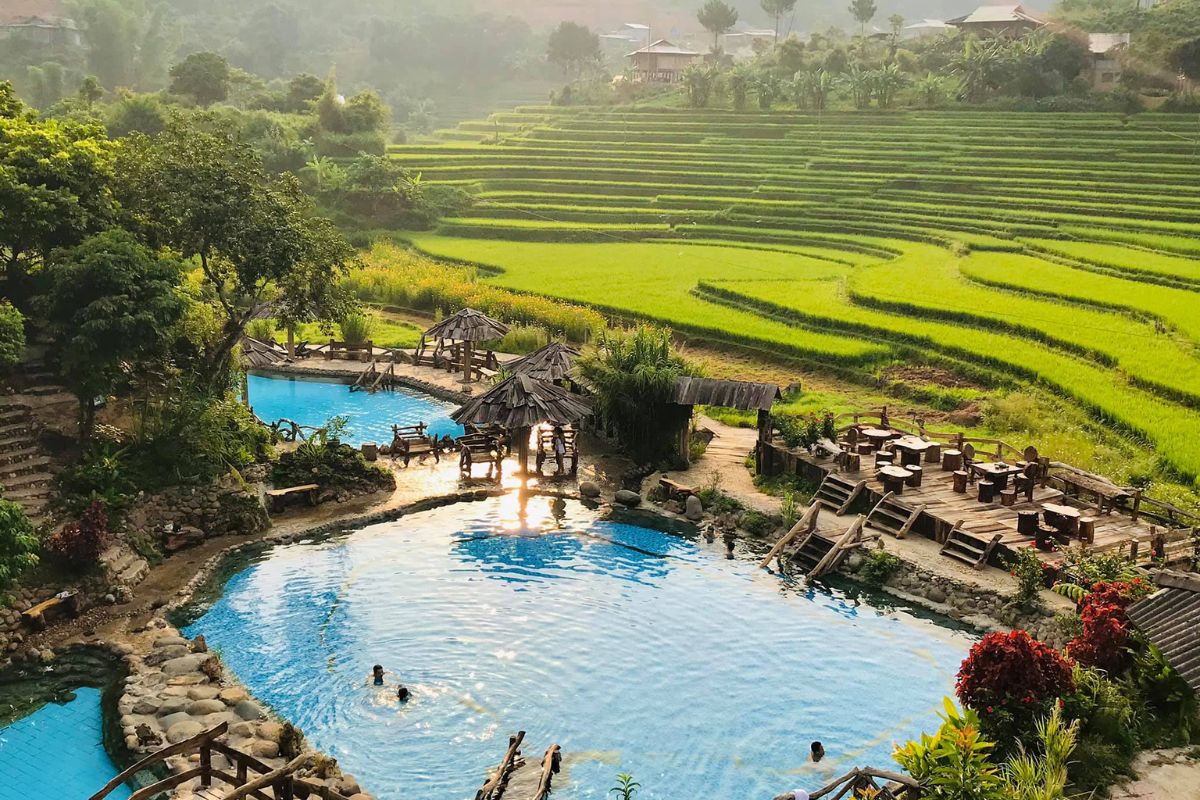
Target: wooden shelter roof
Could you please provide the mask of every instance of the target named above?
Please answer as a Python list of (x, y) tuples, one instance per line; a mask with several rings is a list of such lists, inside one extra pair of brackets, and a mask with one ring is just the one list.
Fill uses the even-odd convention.
[(470, 400), (449, 416), (459, 424), (498, 425), (506, 429), (528, 428), (544, 422), (566, 425), (576, 422), (591, 413), (591, 406), (586, 400), (551, 383), (541, 381), (519, 373), (499, 383), (483, 394)]
[(674, 389), (673, 403), (681, 405), (709, 405), (735, 408), (741, 410), (755, 410), (770, 411), (775, 399), (782, 397), (780, 389), (776, 384), (688, 377), (677, 378)]
[(1156, 577), (1156, 581), (1162, 588), (1154, 594), (1129, 606), (1126, 612), (1130, 619), (1163, 654), (1167, 661), (1184, 679), (1194, 691), (1200, 692), (1200, 578), (1171, 572), (1163, 572)]
[(288, 352), (275, 342), (267, 342), (247, 336), (243, 336), (240, 343), (244, 359), (251, 368), (258, 369), (269, 367), (286, 360)]
[(523, 374), (538, 380), (551, 381), (558, 381), (569, 377), (574, 365), (574, 361), (579, 355), (579, 351), (564, 343), (552, 342), (539, 349), (522, 357), (509, 362), (505, 365), (505, 369), (515, 374)]
[(469, 308), (463, 308), (425, 331), (425, 336), (433, 338), (475, 342), (500, 338), (510, 331), (508, 326), (476, 310)]

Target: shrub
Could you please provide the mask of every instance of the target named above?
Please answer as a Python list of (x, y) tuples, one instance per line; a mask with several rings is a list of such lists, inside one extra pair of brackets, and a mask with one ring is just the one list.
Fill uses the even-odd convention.
[(47, 550), (54, 556), (74, 569), (87, 570), (96, 565), (100, 556), (110, 543), (110, 535), (106, 510), (102, 501), (96, 500), (89, 505), (78, 522), (69, 523), (50, 537), (46, 544)]
[(1023, 629), (1006, 633), (991, 633), (975, 644), (960, 667), (956, 684), (956, 694), (964, 705), (977, 711), (988, 733), (1005, 745), (1028, 738), (1033, 729), (1035, 719), (1048, 715), (1052, 702), (1075, 689), (1071, 663), (1051, 647), (1033, 638)]
[(0, 302), (0, 371), (10, 368), (19, 361), (25, 345), (24, 318), (20, 312), (6, 300)]
[(988, 758), (995, 745), (982, 736), (980, 716), (969, 707), (959, 711), (947, 697), (944, 702), (943, 723), (934, 735), (922, 734), (919, 740), (910, 741), (896, 749), (892, 757), (909, 775), (922, 784), (922, 796), (931, 800), (1000, 800), (1006, 796), (996, 768)]
[(367, 462), (359, 451), (339, 441), (336, 436), (344, 424), (344, 418), (334, 418), (298, 446), (295, 450), (282, 454), (272, 469), (271, 480), (276, 487), (283, 487), (315, 483), (323, 490), (338, 491), (344, 490), (359, 493), (395, 488), (395, 477), (391, 471)]
[(1032, 547), (1026, 548), (1016, 549), (1016, 556), (1009, 564), (1011, 574), (1017, 578), (1018, 586), (1016, 602), (1022, 609), (1031, 610), (1039, 608), (1041, 604), (1040, 592), (1045, 586), (1047, 572), (1051, 569), (1049, 565), (1043, 562)]
[(1125, 688), (1108, 679), (1099, 671), (1077, 665), (1072, 672), (1076, 690), (1063, 697), (1063, 713), (1069, 719), (1078, 720), (1081, 726), (1079, 740), (1070, 774), (1072, 782), (1077, 788), (1086, 791), (1110, 785), (1119, 778), (1131, 774), (1131, 761), (1138, 747), (1134, 709)]
[(1128, 619), (1125, 612), (1126, 607), (1153, 590), (1139, 579), (1129, 582), (1097, 582), (1079, 604), (1082, 632), (1067, 645), (1069, 655), (1085, 666), (1098, 668), (1117, 675), (1128, 665), (1130, 654), (1127, 648), (1130, 635)]
[(765, 536), (775, 529), (775, 525), (769, 516), (759, 511), (752, 509), (744, 512), (740, 517), (737, 524), (740, 528), (753, 536), (760, 537)]
[(249, 337), (263, 341), (270, 341), (274, 340), (276, 328), (273, 319), (254, 319), (248, 325), (246, 331)]
[(338, 324), (344, 342), (353, 345), (361, 345), (371, 340), (375, 325), (375, 319), (367, 314), (355, 313), (347, 316)]
[(6, 587), (23, 571), (36, 565), (38, 561), (37, 552), (39, 544), (37, 534), (21, 506), (14, 502), (5, 500), (0, 497), (0, 588)]
[(902, 563), (898, 557), (883, 549), (875, 549), (868, 552), (865, 558), (860, 573), (861, 578), (869, 584), (880, 586), (886, 583), (895, 572), (901, 567)]

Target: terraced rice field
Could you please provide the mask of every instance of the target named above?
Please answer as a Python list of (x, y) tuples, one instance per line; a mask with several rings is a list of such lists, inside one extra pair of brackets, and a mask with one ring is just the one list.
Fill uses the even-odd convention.
[(661, 320), (692, 334), (846, 370), (870, 371), (893, 362), (934, 363), (1001, 381), (1037, 382), (1150, 443), (1168, 470), (1191, 482), (1200, 474), (1200, 129), (1193, 115), (911, 113), (811, 115), (525, 107), (441, 133), (441, 143), (393, 147), (392, 155), (431, 183), (461, 186), (477, 198), (470, 212), (410, 238), (418, 248), (437, 256), (493, 267), (498, 285), (589, 303), (618, 314)]

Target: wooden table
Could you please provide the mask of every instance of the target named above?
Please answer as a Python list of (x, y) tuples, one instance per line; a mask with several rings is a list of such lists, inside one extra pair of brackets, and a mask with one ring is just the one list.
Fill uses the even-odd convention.
[(1009, 477), (1023, 472), (1022, 467), (1002, 462), (982, 462), (972, 464), (971, 469), (983, 478), (989, 479), (995, 485), (997, 494), (1007, 488)]
[(911, 473), (904, 467), (894, 465), (890, 465), (885, 467), (880, 468), (878, 473), (882, 480), (885, 491), (890, 491), (896, 494), (902, 494), (903, 488)]
[(1079, 509), (1069, 506), (1053, 503), (1046, 503), (1041, 506), (1046, 523), (1052, 527), (1064, 533), (1073, 534), (1078, 530), (1080, 515)]
[(1088, 492), (1094, 495), (1101, 514), (1108, 514), (1118, 505), (1128, 501), (1133, 496), (1122, 487), (1086, 476), (1063, 472), (1054, 476), (1065, 485), (1075, 490), (1076, 496), (1082, 491)]
[(875, 428), (866, 428), (861, 431), (862, 435), (866, 437), (877, 450), (881, 448), (886, 442), (896, 436), (894, 432), (890, 430)]
[(902, 436), (891, 442), (892, 447), (901, 452), (901, 465), (905, 466), (912, 465), (920, 465), (924, 452), (935, 444), (915, 436)]

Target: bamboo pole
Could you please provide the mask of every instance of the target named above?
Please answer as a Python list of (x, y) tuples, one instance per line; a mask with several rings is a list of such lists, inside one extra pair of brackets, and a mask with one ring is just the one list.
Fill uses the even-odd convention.
[(542, 764), (542, 769), (537, 790), (532, 800), (543, 800), (550, 794), (551, 788), (552, 776), (559, 771), (561, 760), (560, 748), (559, 744), (553, 744), (545, 753)]
[(774, 557), (788, 544), (801, 533), (814, 527), (820, 505), (819, 501), (814, 501), (802, 516), (788, 532), (780, 538), (759, 564), (759, 568), (766, 568)]
[(508, 775), (512, 770), (512, 764), (519, 751), (519, 747), (525, 736), (525, 731), (519, 731), (516, 735), (510, 737), (509, 746), (504, 757), (493, 776), (489, 779), (477, 793), (475, 800), (494, 800), (502, 791), (501, 787), (506, 783)]

